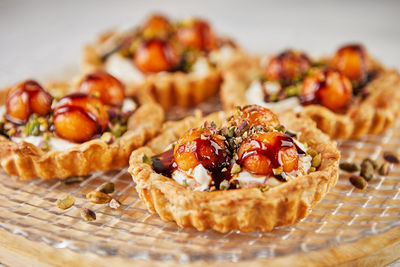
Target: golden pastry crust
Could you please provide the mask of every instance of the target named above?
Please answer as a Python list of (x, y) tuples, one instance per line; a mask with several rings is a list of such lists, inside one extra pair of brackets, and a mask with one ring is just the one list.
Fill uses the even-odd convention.
[[(98, 138), (79, 144), (72, 148), (61, 151), (50, 151), (46, 152), (34, 145), (23, 141), (20, 143), (13, 142), (5, 137), (0, 135), (0, 159), (1, 167), (8, 173), (14, 176), (18, 176), (23, 179), (40, 178), (46, 179), (51, 178), (61, 178), (78, 175), (85, 175), (95, 171), (123, 168), (128, 165), (129, 154), (135, 149), (141, 146), (148, 140), (157, 134), (164, 120), (164, 113), (160, 105), (149, 101), (144, 96), (138, 101), (141, 103), (139, 107), (128, 120), (128, 130), (121, 137), (116, 139), (113, 143), (109, 144)], [(7, 90), (1, 90), (0, 95), (1, 105), (5, 104)], [(57, 83), (56, 86), (64, 85), (63, 88), (68, 88), (67, 83)]]
[(155, 101), (159, 103), (166, 110), (167, 110), (174, 106), (179, 106), (185, 108), (195, 106), (217, 94), (221, 83), (221, 72), (216, 69), (212, 69), (208, 75), (204, 76), (198, 76), (181, 72), (157, 74), (153, 74), (146, 76), (145, 81), (140, 84), (133, 84), (127, 88), (127, 94), (131, 95), (144, 93), (152, 96)]
[[(358, 103), (352, 103), (346, 112), (342, 114), (336, 113), (323, 106), (317, 105), (304, 106), (299, 115), (308, 117), (312, 119), (317, 123), (317, 127), (327, 134), (331, 137), (340, 139), (359, 138), (367, 134), (377, 134), (382, 132), (393, 125), (400, 111), (400, 74), (395, 70), (391, 70), (383, 68), (377, 61), (373, 61), (374, 68), (379, 70), (378, 77), (372, 81), (367, 85), (367, 89), (370, 93), (365, 99)], [(245, 93), (251, 82), (262, 74), (259, 58), (247, 58), (235, 63), (235, 67), (228, 72), (223, 77), (224, 81), (221, 87), (221, 99), (225, 110), (229, 110), (238, 105), (249, 105)]]
[[(210, 68), (208, 73), (204, 75), (196, 75), (195, 73), (173, 72), (166, 72), (146, 75), (142, 82), (132, 83), (127, 87), (127, 94), (136, 94), (142, 92), (149, 94), (166, 110), (174, 106), (179, 106), (185, 108), (195, 106), (200, 103), (217, 94), (219, 90), (222, 79), (222, 74), (225, 69), (229, 68), (231, 61), (243, 57), (244, 52), (239, 49), (235, 48), (233, 54), (229, 60), (225, 62), (219, 62), (218, 68)], [(121, 33), (114, 31), (111, 31), (101, 34), (98, 39), (92, 44), (86, 46), (83, 51), (82, 68), (84, 72), (91, 72), (91, 71), (104, 68), (99, 52), (99, 48), (108, 40), (121, 38)]]
[[(170, 144), (175, 141), (189, 128), (199, 126), (205, 119), (199, 116), (187, 118), (183, 121), (164, 124), (164, 131), (145, 146), (134, 151), (130, 158), (130, 166), (129, 170), (136, 184), (136, 189), (150, 212), (157, 213), (164, 221), (174, 221), (181, 227), (192, 226), (201, 231), (208, 229), (213, 229), (220, 232), (227, 232), (231, 230), (239, 230), (245, 232), (258, 230), (269, 231), (278, 226), (291, 224), (307, 215), (307, 213), (336, 183), (338, 176), (339, 153), (334, 142), (315, 127), (315, 123), (306, 118), (298, 118), (292, 113), (281, 114), (280, 120), (289, 128), (300, 133), (303, 140), (314, 140), (315, 144), (310, 147), (322, 154), (322, 163), (318, 171), (300, 177), (264, 192), (257, 188), (251, 188), (212, 192), (196, 191), (184, 188), (172, 179), (161, 175), (155, 172), (150, 165), (143, 163), (143, 155), (150, 157), (163, 151)], [(217, 124), (221, 124), (223, 117), (213, 114), (205, 120), (214, 120)]]

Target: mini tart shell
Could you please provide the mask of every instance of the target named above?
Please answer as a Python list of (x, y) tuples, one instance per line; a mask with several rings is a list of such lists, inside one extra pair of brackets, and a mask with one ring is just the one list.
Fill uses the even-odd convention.
[[(140, 106), (135, 111), (128, 121), (128, 130), (120, 137), (115, 139), (113, 143), (109, 144), (98, 138), (79, 144), (72, 148), (60, 151), (56, 150), (47, 152), (32, 144), (23, 141), (19, 143), (14, 142), (5, 137), (0, 135), (0, 165), (9, 175), (18, 176), (23, 179), (40, 178), (46, 179), (53, 178), (63, 178), (71, 176), (87, 175), (91, 172), (122, 168), (127, 166), (130, 154), (135, 149), (142, 146), (146, 141), (150, 139), (158, 133), (162, 125), (164, 118), (164, 112), (160, 105), (143, 97), (139, 99)], [(0, 94), (1, 105), (6, 100), (7, 90), (2, 90)], [(57, 86), (62, 85), (64, 89), (69, 87), (67, 83), (58, 83)]]
[[(338, 177), (338, 171), (339, 153), (334, 142), (315, 127), (315, 123), (306, 118), (298, 118), (292, 113), (285, 113), (280, 118), (282, 122), (291, 129), (300, 132), (303, 140), (314, 140), (316, 144), (312, 148), (321, 153), (322, 161), (318, 171), (302, 176), (264, 192), (257, 188), (252, 188), (207, 192), (190, 190), (180, 185), (172, 179), (156, 173), (149, 164), (143, 163), (143, 155), (150, 157), (161, 152), (170, 144), (178, 139), (187, 129), (201, 125), (205, 118), (198, 117), (191, 117), (178, 122), (164, 124), (162, 134), (150, 141), (147, 146), (135, 150), (131, 155), (129, 171), (136, 183), (136, 190), (150, 212), (158, 214), (164, 221), (174, 221), (181, 227), (192, 226), (201, 231), (211, 229), (221, 232), (227, 232), (231, 230), (239, 230), (245, 232), (258, 230), (269, 231), (278, 226), (291, 224), (305, 217), (310, 209), (335, 185)], [(220, 125), (222, 116), (213, 113), (207, 120), (213, 120)]]
[[(210, 68), (208, 75), (202, 76), (198, 76), (190, 73), (178, 72), (167, 72), (145, 75), (143, 82), (133, 83), (129, 84), (127, 90), (127, 94), (134, 94), (141, 93), (150, 94), (163, 108), (167, 110), (174, 106), (186, 108), (195, 106), (200, 103), (217, 94), (219, 90), (222, 79), (222, 74), (226, 68), (229, 68), (231, 60), (238, 57), (241, 58), (244, 53), (238, 49), (234, 49), (236, 51), (229, 62), (221, 62), (221, 66), (217, 68)], [(88, 72), (99, 69), (103, 69), (104, 65), (101, 60), (101, 57), (98, 51), (100, 46), (112, 38), (118, 40), (122, 34), (117, 31), (110, 31), (100, 35), (96, 41), (92, 44), (86, 45), (83, 50), (82, 66), (83, 72)]]
[[(358, 138), (368, 134), (379, 134), (394, 124), (400, 112), (400, 75), (397, 71), (384, 68), (378, 62), (374, 61), (374, 68), (378, 70), (378, 76), (366, 86), (371, 93), (365, 99), (357, 103), (351, 103), (345, 113), (336, 113), (321, 105), (312, 105), (304, 106), (300, 112), (300, 116), (309, 117), (317, 123), (317, 127), (333, 138), (341, 139)], [(238, 105), (247, 105), (249, 104), (246, 98), (246, 91), (253, 80), (261, 76), (262, 70), (259, 57), (249, 58), (234, 62), (229, 72), (224, 73), (223, 81), (221, 88), (220, 96), (225, 110), (229, 110)]]

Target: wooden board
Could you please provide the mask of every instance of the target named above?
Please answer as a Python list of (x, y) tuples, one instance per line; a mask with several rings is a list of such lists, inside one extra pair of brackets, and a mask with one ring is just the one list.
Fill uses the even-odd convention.
[[(400, 258), (400, 229), (395, 229), (382, 235), (371, 238), (367, 238), (352, 244), (335, 248), (309, 253), (271, 259), (262, 259), (231, 263), (236, 266), (264, 266), (268, 265), (277, 266), (330, 266), (334, 265), (343, 266), (384, 266)], [(136, 260), (125, 259), (116, 257), (107, 257), (91, 254), (84, 254), (73, 252), (68, 249), (57, 249), (43, 243), (33, 242), (19, 235), (12, 234), (3, 229), (0, 229), (0, 261), (9, 266), (29, 266), (33, 267), (38, 266), (96, 266), (100, 267), (119, 266), (153, 266), (175, 266), (176, 263), (168, 262)], [(213, 265), (203, 261), (199, 261), (189, 264), (193, 266)]]

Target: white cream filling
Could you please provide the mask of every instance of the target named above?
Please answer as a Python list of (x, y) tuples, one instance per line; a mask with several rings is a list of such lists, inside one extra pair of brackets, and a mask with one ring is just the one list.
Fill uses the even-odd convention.
[(3, 121), (4, 117), (6, 113), (6, 107), (7, 106), (4, 105), (0, 106), (0, 121)]
[(264, 175), (258, 175), (250, 173), (244, 170), (243, 170), (238, 174), (239, 175), (233, 179), (237, 180), (239, 182), (240, 188), (258, 187), (262, 185), (267, 185), (271, 187), (274, 187), (279, 185), (283, 183), (275, 178), (276, 177), (267, 177)]
[(191, 74), (198, 77), (206, 77), (210, 72), (210, 65), (207, 59), (203, 57), (199, 57), (193, 65), (190, 74)]
[(196, 183), (194, 179), (193, 178), (188, 176), (188, 174), (184, 172), (179, 170), (175, 170), (172, 174), (172, 179), (173, 179), (178, 183), (181, 185), (190, 189), (194, 189), (196, 187)]
[(241, 171), (241, 172), (237, 174), (237, 176), (233, 179), (236, 179), (238, 181), (241, 188), (256, 187), (262, 184), (264, 184), (267, 179), (265, 175), (260, 175), (252, 174), (244, 170)]
[[(275, 112), (279, 112), (291, 109), (297, 112), (301, 111), (302, 107), (297, 97), (290, 97), (284, 100), (278, 102), (274, 102), (268, 103), (264, 101), (264, 94), (261, 81), (255, 80), (250, 85), (246, 92), (246, 97), (247, 101), (251, 104), (256, 104), (267, 108)], [(276, 86), (271, 83), (269, 87), (267, 87), (270, 91), (276, 90)]]
[(228, 45), (225, 45), (220, 48), (211, 52), (209, 55), (210, 61), (215, 64), (220, 65), (230, 61), (235, 52), (235, 50), (232, 46)]
[[(145, 75), (138, 69), (134, 65), (129, 59), (123, 57), (116, 52), (108, 57), (105, 63), (105, 68), (107, 72), (114, 76), (118, 79), (127, 84), (132, 83), (139, 83), (144, 81)], [(210, 65), (206, 57), (199, 57), (193, 65), (190, 73), (188, 74), (201, 78), (209, 75), (210, 71)], [(161, 76), (166, 74), (169, 72), (160, 72), (156, 74)]]
[(127, 84), (132, 83), (138, 83), (143, 82), (145, 75), (138, 69), (134, 65), (132, 61), (124, 57), (117, 53), (114, 53), (108, 57), (105, 63), (105, 68), (107, 72), (114, 76), (118, 79)]
[[(274, 187), (284, 183), (272, 176), (268, 177), (262, 175), (258, 175), (250, 173), (244, 170), (243, 170), (233, 178), (238, 181), (241, 188), (258, 187), (262, 185), (266, 185), (272, 187)], [(287, 174), (288, 178), (307, 174), (307, 173), (311, 166), (312, 157), (308, 155), (299, 157), (298, 166), (298, 170)]]
[[(47, 142), (48, 142), (51, 151), (61, 151), (69, 149), (74, 147), (78, 145), (78, 144), (71, 142), (67, 141), (67, 140), (55, 137), (51, 137)], [(13, 142), (19, 143), (23, 141), (27, 142), (39, 147), (40, 145), (44, 140), (42, 136), (30, 136), (26, 137), (10, 137)]]
[(309, 169), (311, 168), (312, 164), (312, 157), (309, 155), (303, 155), (305, 156), (300, 156), (299, 159), (297, 174), (298, 175), (303, 175), (307, 174)]
[(121, 110), (123, 112), (130, 112), (134, 111), (137, 107), (137, 105), (134, 100), (133, 100), (130, 98), (125, 98), (122, 105)]
[(172, 179), (173, 179), (180, 184), (190, 189), (197, 191), (205, 191), (209, 189), (212, 178), (208, 171), (200, 164), (186, 172), (181, 170), (175, 170), (172, 174)]

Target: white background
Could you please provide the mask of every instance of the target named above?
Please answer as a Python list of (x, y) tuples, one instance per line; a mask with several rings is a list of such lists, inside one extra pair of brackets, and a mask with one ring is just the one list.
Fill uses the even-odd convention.
[(0, 87), (28, 78), (59, 78), (67, 73), (71, 74), (78, 70), (82, 45), (94, 39), (95, 35), (105, 29), (121, 26), (133, 26), (153, 11), (160, 11), (177, 18), (192, 15), (205, 16), (219, 32), (232, 36), (244, 47), (255, 52), (265, 52), (278, 51), (284, 48), (293, 47), (316, 53), (332, 53), (341, 43), (356, 41), (365, 44), (372, 54), (389, 66), (400, 68), (400, 1), (281, 1), (277, 2), (265, 1), (225, 1), (209, 0), (187, 1), (155, 1), (151, 0), (141, 1), (58, 1), (52, 0), (34, 1), (0, 0)]

